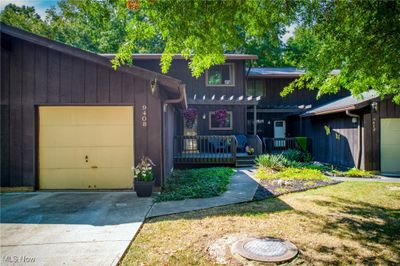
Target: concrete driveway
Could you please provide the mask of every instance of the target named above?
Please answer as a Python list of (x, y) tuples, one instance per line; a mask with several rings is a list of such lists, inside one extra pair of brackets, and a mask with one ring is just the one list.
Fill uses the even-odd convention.
[(1, 193), (1, 222), (0, 226), (1, 238), (1, 265), (116, 265), (142, 224), (152, 204), (152, 198), (138, 198), (134, 192), (38, 192), (36, 193)]

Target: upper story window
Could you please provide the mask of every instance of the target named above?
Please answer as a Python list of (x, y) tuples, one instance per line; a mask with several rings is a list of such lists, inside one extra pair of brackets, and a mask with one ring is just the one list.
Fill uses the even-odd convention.
[(206, 71), (206, 86), (233, 86), (235, 85), (234, 74), (234, 64), (232, 63), (226, 63), (228, 64), (217, 65), (212, 67)]
[(254, 97), (261, 96), (265, 96), (266, 90), (265, 85), (265, 80), (263, 79), (251, 79), (247, 81), (247, 88), (246, 95), (249, 96), (256, 96)]

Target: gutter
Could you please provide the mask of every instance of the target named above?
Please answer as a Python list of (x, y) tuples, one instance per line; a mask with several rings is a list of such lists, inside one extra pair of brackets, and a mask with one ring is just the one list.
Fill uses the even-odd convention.
[(346, 110), (346, 115), (350, 117), (355, 118), (357, 119), (357, 123), (358, 137), (358, 142), (357, 146), (358, 146), (356, 162), (356, 168), (358, 169), (360, 168), (361, 154), (361, 143), (362, 137), (360, 116), (355, 114), (350, 113), (350, 111), (348, 110)]
[(186, 88), (185, 84), (181, 83), (178, 87), (179, 94), (180, 94), (179, 98), (171, 99), (167, 99), (163, 101), (163, 108), (164, 112), (166, 112), (166, 108), (168, 104), (171, 104), (182, 103), (185, 109), (187, 109), (187, 104), (186, 91), (185, 87)]

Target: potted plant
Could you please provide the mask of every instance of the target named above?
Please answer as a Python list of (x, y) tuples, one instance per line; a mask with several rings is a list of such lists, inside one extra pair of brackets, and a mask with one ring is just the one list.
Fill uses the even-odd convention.
[(249, 144), (248, 147), (247, 145), (245, 149), (248, 155), (252, 155), (254, 152), (255, 151), (254, 148), (252, 148)]
[(227, 118), (227, 114), (228, 115), (226, 110), (224, 109), (218, 109), (220, 110), (216, 110), (214, 114), (215, 118), (215, 119), (219, 124), (220, 127), (224, 127), (226, 123)]
[(134, 188), (136, 192), (138, 197), (149, 197), (152, 195), (154, 184), (154, 179), (152, 171), (152, 167), (155, 166), (151, 159), (147, 157), (142, 157), (140, 161), (134, 169)]
[(185, 124), (187, 128), (192, 128), (195, 122), (197, 115), (197, 109), (193, 108), (187, 108), (183, 113), (183, 115), (185, 119)]

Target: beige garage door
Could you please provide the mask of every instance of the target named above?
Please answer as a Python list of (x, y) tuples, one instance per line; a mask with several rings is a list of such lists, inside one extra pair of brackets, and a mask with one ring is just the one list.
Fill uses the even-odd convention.
[(387, 119), (381, 119), (381, 173), (389, 173), (400, 174), (400, 118), (389, 118)]
[(109, 189), (132, 188), (133, 140), (133, 107), (121, 106), (116, 107), (94, 106), (66, 106), (61, 107), (39, 107), (39, 181), (41, 189)]

